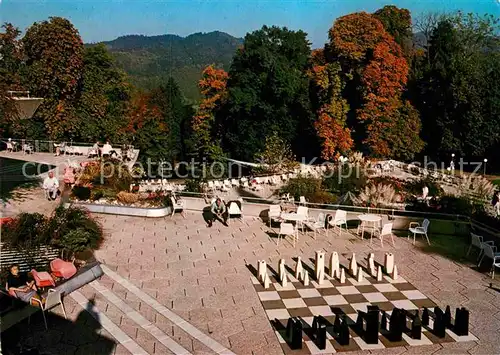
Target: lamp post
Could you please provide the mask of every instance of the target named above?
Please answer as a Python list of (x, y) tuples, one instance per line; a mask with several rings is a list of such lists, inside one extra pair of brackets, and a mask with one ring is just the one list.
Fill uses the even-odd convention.
[(487, 174), (486, 173), (486, 164), (488, 160), (488, 159), (485, 158), (483, 161), (484, 162), (483, 169), (483, 175)]

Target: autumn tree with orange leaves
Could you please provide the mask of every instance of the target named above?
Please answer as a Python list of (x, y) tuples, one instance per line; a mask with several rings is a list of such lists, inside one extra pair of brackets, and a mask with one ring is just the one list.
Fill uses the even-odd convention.
[(225, 101), (227, 94), (226, 87), (228, 78), (228, 74), (222, 69), (218, 69), (213, 65), (209, 65), (203, 70), (202, 77), (198, 84), (200, 90), (203, 98), (192, 120), (192, 128), (194, 133), (194, 137), (196, 149), (201, 156), (208, 155), (213, 158), (222, 154), (220, 146), (213, 135), (213, 131), (216, 111), (222, 106)]
[(329, 32), (330, 42), (327, 46), (328, 53), (326, 57), (331, 61), (337, 61), (341, 64), (343, 73), (353, 73), (352, 82), (348, 84), (350, 91), (348, 97), (356, 103), (351, 107), (361, 125), (359, 129), (364, 131), (363, 143), (367, 146), (370, 153), (376, 156), (410, 159), (423, 148), (423, 143), (419, 136), (420, 130), (420, 121), (417, 111), (402, 96), (405, 90), (409, 71), (408, 64), (399, 45), (385, 29), (381, 21), (371, 14), (362, 12), (352, 14), (339, 18)]

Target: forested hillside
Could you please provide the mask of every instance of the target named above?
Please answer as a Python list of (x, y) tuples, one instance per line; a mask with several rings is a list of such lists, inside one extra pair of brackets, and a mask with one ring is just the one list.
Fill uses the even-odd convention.
[(184, 37), (169, 34), (156, 36), (131, 35), (120, 37), (112, 41), (103, 42), (117, 60), (118, 65), (128, 73), (132, 84), (144, 89), (151, 89), (165, 82), (169, 77), (173, 77), (179, 85), (185, 97), (191, 100), (200, 98), (197, 86), (203, 70), (210, 63), (228, 70), (232, 58), (238, 46), (242, 45), (243, 40), (222, 32), (216, 31), (208, 33), (197, 33)]

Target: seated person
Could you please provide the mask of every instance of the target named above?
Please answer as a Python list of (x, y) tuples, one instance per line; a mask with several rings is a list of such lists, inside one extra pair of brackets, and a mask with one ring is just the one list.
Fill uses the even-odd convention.
[(74, 184), (75, 182), (75, 175), (74, 168), (70, 167), (66, 167), (64, 171), (64, 183), (70, 186)]
[(113, 154), (117, 156), (117, 154), (115, 150), (113, 148), (109, 142), (108, 140), (104, 145), (101, 152), (103, 157), (112, 157), (113, 155)]
[(8, 140), (6, 144), (7, 148), (7, 152), (13, 152), (14, 148), (13, 143), (11, 138), (8, 138)]
[(55, 200), (57, 197), (59, 190), (59, 183), (58, 178), (54, 177), (54, 173), (51, 171), (45, 179), (43, 183), (43, 189), (46, 191), (48, 200)]
[(93, 147), (89, 149), (88, 153), (88, 157), (100, 156), (100, 153), (99, 142), (97, 142), (92, 146)]
[(26, 273), (19, 273), (19, 267), (16, 263), (9, 268), (9, 275), (7, 279), (7, 283), (6, 287), (9, 293), (10, 294), (23, 301), (29, 303), (32, 297), (36, 297), (36, 287), (34, 281), (29, 281)]
[(212, 203), (211, 208), (211, 213), (208, 221), (208, 225), (210, 228), (215, 220), (219, 220), (221, 222), (226, 226), (227, 226), (228, 215), (226, 206), (224, 202), (219, 198), (215, 198), (217, 199)]

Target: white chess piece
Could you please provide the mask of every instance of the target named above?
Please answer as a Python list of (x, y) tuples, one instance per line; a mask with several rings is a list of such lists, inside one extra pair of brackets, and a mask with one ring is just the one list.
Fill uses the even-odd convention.
[(386, 253), (385, 256), (384, 265), (386, 270), (385, 270), (387, 274), (391, 274), (393, 270), (394, 264), (394, 254), (390, 253)]
[(338, 252), (333, 252), (330, 258), (329, 268), (330, 274), (329, 276), (333, 278), (338, 277), (340, 277), (339, 262)]
[(285, 261), (284, 259), (280, 259), (278, 266), (278, 273), (280, 281), (284, 280), (283, 279), (283, 275), (285, 275)]
[(266, 271), (264, 278), (264, 288), (267, 289), (269, 288), (270, 284), (270, 279), (268, 274)]
[(300, 255), (297, 259), (297, 263), (295, 267), (295, 278), (299, 280), (300, 280), (300, 277), (303, 271), (302, 261)]
[(258, 279), (261, 283), (262, 282), (264, 281), (265, 273), (267, 272), (266, 267), (267, 269), (266, 261), (264, 260), (258, 260)]
[(393, 280), (397, 280), (398, 278), (398, 274), (397, 267), (395, 264), (392, 271), (392, 278)]
[(319, 284), (322, 284), (324, 277), (324, 259), (325, 253), (322, 251), (316, 251), (315, 260), (315, 277)]
[(304, 286), (308, 286), (309, 284), (309, 275), (307, 271), (305, 270), (303, 270), (303, 280)]
[(360, 267), (359, 266), (357, 277), (357, 281), (358, 283), (362, 283), (364, 278), (363, 277), (363, 269)]
[(378, 266), (377, 277), (377, 281), (382, 281), (383, 275), (382, 269), (380, 265)]
[(368, 264), (369, 272), (370, 276), (377, 276), (375, 275), (375, 271), (374, 254), (370, 252), (368, 260)]
[(355, 255), (355, 253), (353, 253), (351, 259), (349, 268), (352, 275), (355, 276), (357, 275), (357, 265)]
[(282, 286), (282, 287), (286, 288), (284, 287), (287, 287), (287, 276), (285, 272), (282, 276), (281, 280)]
[(340, 274), (340, 283), (343, 284), (346, 282), (345, 270), (343, 267)]

